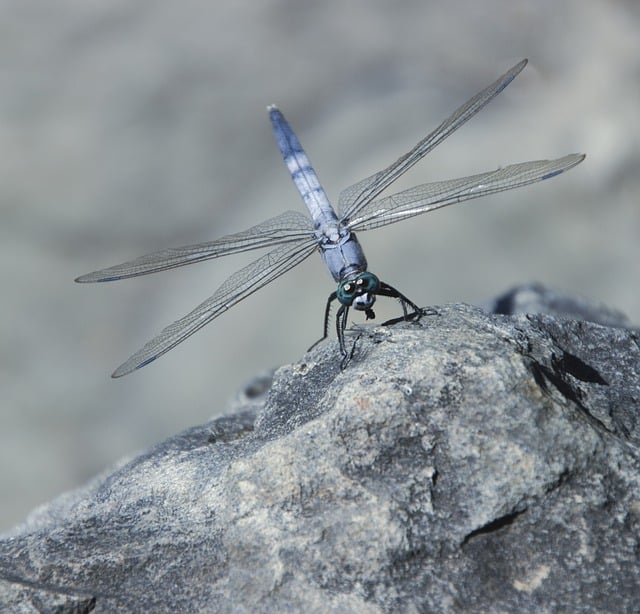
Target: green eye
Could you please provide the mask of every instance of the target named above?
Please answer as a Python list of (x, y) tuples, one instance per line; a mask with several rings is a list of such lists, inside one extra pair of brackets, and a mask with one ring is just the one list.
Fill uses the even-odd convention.
[(380, 284), (379, 279), (373, 274), (369, 272), (365, 272), (359, 276), (358, 281), (364, 285), (364, 292), (377, 292), (379, 288)]
[(355, 284), (351, 281), (347, 281), (340, 284), (337, 289), (336, 295), (340, 303), (346, 306), (351, 306), (355, 297), (355, 292), (356, 288)]
[(379, 279), (373, 274), (369, 272), (364, 272), (355, 279), (341, 283), (336, 291), (336, 295), (340, 303), (346, 306), (351, 306), (355, 298), (364, 294), (371, 293), (375, 294), (378, 290), (380, 286)]

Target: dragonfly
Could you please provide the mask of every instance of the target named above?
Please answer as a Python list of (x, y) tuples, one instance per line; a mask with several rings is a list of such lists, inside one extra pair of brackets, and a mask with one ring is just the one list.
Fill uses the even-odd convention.
[(394, 298), (400, 302), (405, 320), (418, 320), (424, 313), (413, 301), (368, 270), (367, 260), (356, 236), (357, 232), (375, 229), (453, 204), (512, 189), (552, 178), (574, 167), (584, 159), (584, 154), (570, 154), (554, 160), (528, 161), (465, 177), (422, 184), (391, 195), (378, 198), (382, 192), (478, 112), (508, 86), (527, 64), (525, 58), (462, 105), (410, 150), (386, 168), (344, 189), (339, 195), (337, 213), (333, 208), (297, 137), (279, 109), (274, 104), (267, 108), (275, 137), (291, 177), (310, 215), (295, 211), (288, 211), (241, 232), (212, 241), (154, 252), (124, 263), (80, 276), (75, 281), (80, 283), (113, 281), (144, 275), (250, 250), (272, 248), (266, 254), (234, 273), (207, 299), (187, 315), (168, 326), (114, 371), (112, 377), (121, 377), (147, 365), (173, 348), (241, 301), (301, 263), (317, 250), (337, 285), (337, 290), (330, 294), (326, 303), (322, 342), (328, 335), (331, 306), (337, 301), (339, 305), (335, 319), (342, 369), (352, 360), (355, 344), (349, 351), (344, 337), (350, 308), (363, 312), (368, 320), (376, 317), (373, 308), (377, 296)]

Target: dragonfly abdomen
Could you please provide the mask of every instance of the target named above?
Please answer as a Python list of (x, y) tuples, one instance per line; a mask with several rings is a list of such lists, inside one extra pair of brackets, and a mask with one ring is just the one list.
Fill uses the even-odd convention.
[(314, 221), (316, 228), (321, 228), (325, 225), (339, 221), (305, 152), (295, 134), (282, 114), (276, 106), (271, 105), (268, 109), (273, 129), (278, 145), (291, 176), (302, 198)]

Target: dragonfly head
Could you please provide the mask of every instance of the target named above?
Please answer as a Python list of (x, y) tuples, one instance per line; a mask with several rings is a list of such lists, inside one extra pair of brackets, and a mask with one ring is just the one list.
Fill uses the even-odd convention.
[(340, 303), (348, 307), (353, 306), (356, 310), (365, 311), (368, 319), (373, 318), (373, 312), (371, 308), (375, 302), (376, 298), (376, 294), (380, 286), (380, 281), (375, 275), (369, 272), (365, 271), (354, 278), (343, 281), (339, 284), (336, 294)]

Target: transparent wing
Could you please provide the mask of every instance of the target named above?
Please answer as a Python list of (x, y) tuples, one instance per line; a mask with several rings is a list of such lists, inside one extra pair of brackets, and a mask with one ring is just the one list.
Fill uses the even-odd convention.
[(316, 239), (303, 239), (291, 244), (281, 245), (232, 275), (223, 283), (213, 295), (184, 317), (170, 325), (114, 371), (111, 377), (118, 378), (146, 365), (176, 346), (237, 303), (263, 287), (307, 258), (317, 247)]
[(571, 154), (559, 159), (534, 161), (510, 165), (493, 171), (457, 179), (423, 184), (401, 192), (369, 203), (360, 209), (357, 216), (352, 218), (346, 226), (352, 230), (368, 230), (383, 226), (452, 204), (499, 192), (513, 189), (554, 177), (580, 163), (586, 157), (581, 154)]
[(152, 273), (190, 264), (231, 254), (297, 241), (312, 236), (313, 225), (310, 219), (301, 213), (294, 211), (289, 211), (261, 223), (242, 232), (226, 236), (214, 241), (176, 248), (167, 249), (152, 253), (124, 263), (80, 276), (75, 281), (80, 283), (113, 281)]
[(385, 169), (343, 190), (339, 196), (339, 216), (341, 220), (348, 220), (359, 212), (361, 208), (374, 199), (386, 188), (472, 117), (505, 88), (526, 65), (526, 58), (513, 67), (493, 83), (473, 97), (459, 108), (439, 126), (422, 140), (411, 150)]

